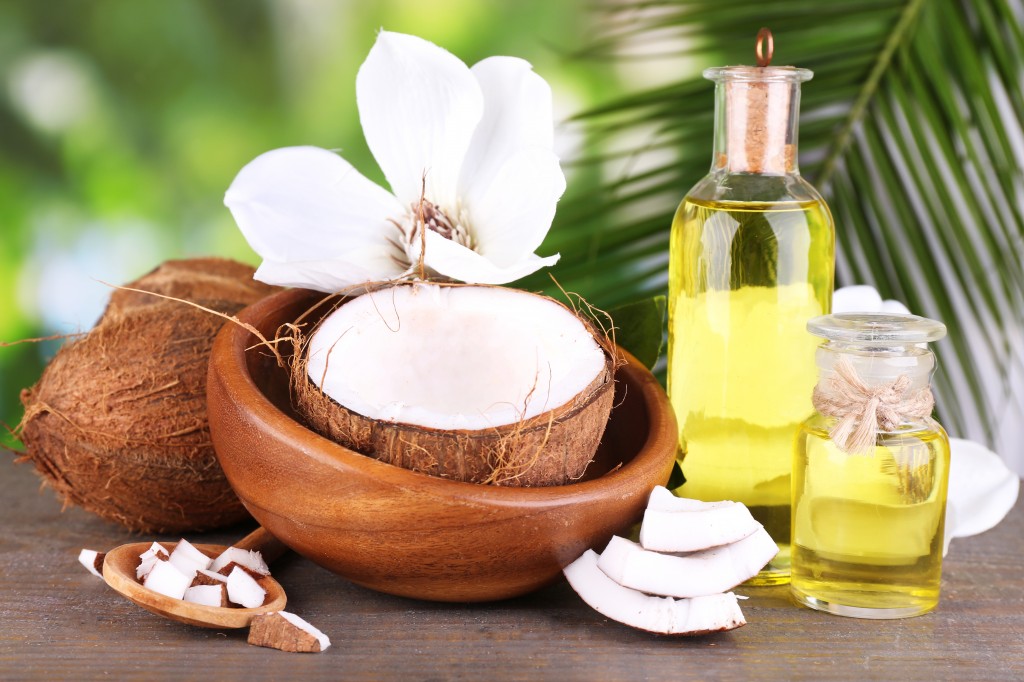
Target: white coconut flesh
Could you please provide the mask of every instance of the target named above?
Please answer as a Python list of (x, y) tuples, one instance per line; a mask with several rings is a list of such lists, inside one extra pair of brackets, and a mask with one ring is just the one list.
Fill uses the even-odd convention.
[(326, 317), (309, 342), (307, 372), (310, 380), (339, 405), (371, 419), (448, 430), (479, 430), (516, 423), (565, 405), (592, 384), (606, 368), (606, 355), (586, 325), (569, 310), (549, 299), (509, 288), (417, 284), (384, 289), (353, 298)]
[(644, 515), (639, 538), (641, 546), (645, 549), (661, 552), (692, 552), (733, 543), (750, 536), (763, 526), (752, 517), (746, 506), (741, 503), (728, 501), (718, 502), (703, 502), (674, 497), (667, 489), (660, 486), (653, 491)]
[(729, 630), (745, 625), (745, 620), (734, 594), (730, 593), (678, 600), (666, 597), (651, 596), (621, 585), (610, 578), (598, 567), (598, 555), (592, 550), (588, 550), (582, 556), (564, 569), (564, 574), (572, 587), (588, 605), (607, 617), (627, 625), (655, 633), (683, 635)]
[(602, 571), (617, 583), (646, 593), (683, 598), (711, 595), (723, 592), (751, 578), (778, 553), (778, 547), (765, 530), (761, 528), (746, 538), (732, 544), (683, 555), (667, 554), (645, 550), (638, 544), (621, 537), (613, 537), (600, 557), (599, 565)]

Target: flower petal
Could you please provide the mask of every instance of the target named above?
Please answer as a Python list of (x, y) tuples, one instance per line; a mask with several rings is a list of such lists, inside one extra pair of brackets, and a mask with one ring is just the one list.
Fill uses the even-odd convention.
[(875, 288), (867, 285), (856, 285), (843, 287), (834, 291), (832, 302), (832, 313), (880, 312), (882, 305), (881, 296)]
[(425, 172), (427, 196), (431, 201), (448, 209), (455, 206), (458, 174), (471, 138), (483, 112), (483, 97), (475, 79), (465, 64), (452, 54), (419, 37), (382, 31), (358, 73), (356, 81), (357, 104), (366, 141), (395, 194), (405, 208), (420, 198)]
[(530, 257), (546, 236), (554, 217), (557, 203), (565, 189), (565, 179), (556, 156), (551, 151), (536, 147), (519, 151), (498, 168), (490, 185), (477, 186), (477, 192), (463, 196), (463, 214), (471, 227), (477, 251), (500, 267), (508, 267)]
[(1000, 522), (1015, 505), (1019, 491), (1020, 479), (1015, 473), (1009, 470), (1003, 460), (994, 452), (975, 442), (954, 438), (950, 440), (951, 451), (948, 508), (953, 510), (952, 515), (947, 511), (946, 537), (963, 537), (981, 533), (992, 528)]
[(465, 192), (475, 186), (487, 187), (493, 184), (495, 176), (506, 161), (522, 149), (536, 147), (550, 151), (553, 147), (553, 114), (551, 89), (544, 79), (532, 71), (530, 63), (514, 57), (492, 57), (475, 64), (471, 70), (482, 91), (484, 104), (483, 116), (473, 135), (462, 169), (459, 187)]
[[(262, 279), (273, 284), (321, 288), (328, 262), (335, 262), (333, 280), (349, 282), (387, 279), (403, 272), (404, 253), (395, 243), (399, 231), (388, 219), (401, 216), (404, 210), (393, 196), (358, 173), (350, 164), (333, 152), (314, 147), (291, 147), (270, 151), (256, 158), (240, 171), (226, 193), (225, 200), (246, 240), (265, 261), (275, 264), (264, 269), (266, 277), (282, 276), (283, 280)], [(302, 282), (303, 262), (321, 263), (309, 272), (309, 282)]]
[(891, 299), (882, 301), (879, 311), (883, 313), (892, 313), (909, 314), (910, 312), (906, 305), (899, 301)]
[[(402, 273), (389, 256), (385, 256), (374, 250), (370, 253), (350, 252), (347, 257), (330, 260), (295, 261), (286, 263), (264, 260), (254, 275), (254, 279), (278, 286), (303, 288), (330, 293), (355, 294), (365, 284), (395, 277)], [(389, 270), (391, 274), (383, 278), (379, 273), (385, 269)]]
[(534, 255), (505, 267), (500, 266), (477, 252), (462, 246), (434, 232), (427, 232), (424, 263), (429, 268), (445, 276), (468, 283), (491, 284), (507, 284), (534, 272), (542, 267), (553, 265), (558, 261), (559, 255), (543, 258)]
[(509, 57), (493, 57), (480, 62), (471, 69), (484, 95), (484, 114), (475, 132), (463, 166), (459, 182), (462, 212), (471, 228), (477, 250), (503, 268), (530, 256), (540, 245), (550, 228), (557, 201), (565, 190), (565, 179), (553, 150), (553, 113), (550, 87), (525, 60)]

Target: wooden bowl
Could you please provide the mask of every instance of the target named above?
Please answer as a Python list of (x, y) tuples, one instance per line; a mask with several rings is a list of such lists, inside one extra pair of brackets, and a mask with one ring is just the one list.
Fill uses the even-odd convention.
[[(562, 486), (530, 488), (500, 487), (452, 481), (417, 473), (375, 460), (330, 441), (303, 426), (290, 407), (287, 373), (249, 331), (229, 322), (219, 334), (212, 352), (208, 381), (209, 422), (217, 455), (233, 489), (259, 523), (294, 551), (357, 584), (386, 593), (429, 600), (463, 602), (494, 600), (522, 595), (557, 580), (562, 568), (590, 547), (602, 547), (613, 534), (623, 531), (639, 518), (652, 487), (667, 482), (676, 454), (677, 426), (666, 396), (654, 376), (630, 355), (616, 374), (616, 405), (597, 454), (582, 481)], [(302, 290), (288, 290), (271, 296), (245, 309), (238, 317), (271, 339), (282, 324), (295, 321), (324, 295)]]

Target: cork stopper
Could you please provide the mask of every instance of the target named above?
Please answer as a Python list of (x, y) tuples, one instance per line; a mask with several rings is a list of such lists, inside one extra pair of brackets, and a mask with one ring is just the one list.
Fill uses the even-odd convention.
[(773, 67), (769, 65), (772, 57), (773, 41), (770, 30), (763, 29), (759, 32), (756, 47), (758, 66), (737, 66), (708, 69), (704, 73), (705, 77), (715, 81), (724, 91), (725, 114), (723, 123), (725, 136), (724, 145), (716, 157), (715, 166), (736, 173), (783, 174), (795, 171), (797, 147), (796, 125), (798, 115), (799, 83), (811, 79), (811, 71), (790, 67)]

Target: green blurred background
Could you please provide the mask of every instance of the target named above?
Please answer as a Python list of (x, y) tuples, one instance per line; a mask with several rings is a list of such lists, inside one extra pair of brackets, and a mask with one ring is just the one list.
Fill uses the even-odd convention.
[[(951, 434), (984, 442), (1024, 473), (1024, 77), (1024, 0), (483, 0), (0, 0), (0, 342), (87, 330), (99, 316), (112, 284), (129, 281), (169, 258), (212, 255), (256, 262), (221, 201), (239, 168), (265, 150), (304, 143), (337, 150), (372, 180), (383, 180), (362, 139), (354, 98), (355, 75), (381, 28), (419, 35), (446, 48), (469, 64), (498, 53), (526, 58), (553, 87), (559, 152), (569, 185), (541, 255), (563, 254), (553, 273), (561, 284), (604, 309), (665, 291), (670, 217), (683, 194), (708, 170), (714, 90), (699, 74), (705, 66), (753, 62), (753, 37), (764, 24), (775, 32), (775, 64), (797, 64), (816, 72), (803, 91), (800, 132), (801, 170), (823, 193), (837, 219), (837, 284), (866, 283), (949, 326), (949, 338), (935, 345), (941, 368), (935, 379), (938, 415)], [(11, 426), (20, 419), (19, 390), (32, 384), (59, 341), (0, 346), (0, 421)], [(534, 289), (553, 286), (545, 271), (519, 284)]]
[[(362, 137), (354, 97), (355, 74), (381, 27), (419, 35), (447, 48), (469, 64), (498, 53), (526, 57), (555, 89), (557, 116), (563, 119), (616, 91), (621, 76), (613, 67), (565, 58), (565, 53), (588, 36), (589, 9), (582, 2), (559, 0), (332, 1), (328, 0), (5, 0), (0, 3), (0, 248), (0, 342), (89, 329), (101, 311), (110, 289), (99, 281), (123, 284), (168, 258), (217, 255), (257, 262), (222, 203), (222, 196), (238, 169), (260, 153), (280, 146), (308, 144), (337, 149), (368, 177), (382, 180)], [(0, 348), (0, 419), (12, 426), (20, 418), (19, 389), (33, 384), (57, 341)], [(582, 133), (562, 127), (562, 155), (570, 155), (583, 144)], [(574, 179), (574, 192), (587, 192), (597, 178), (584, 172)]]

